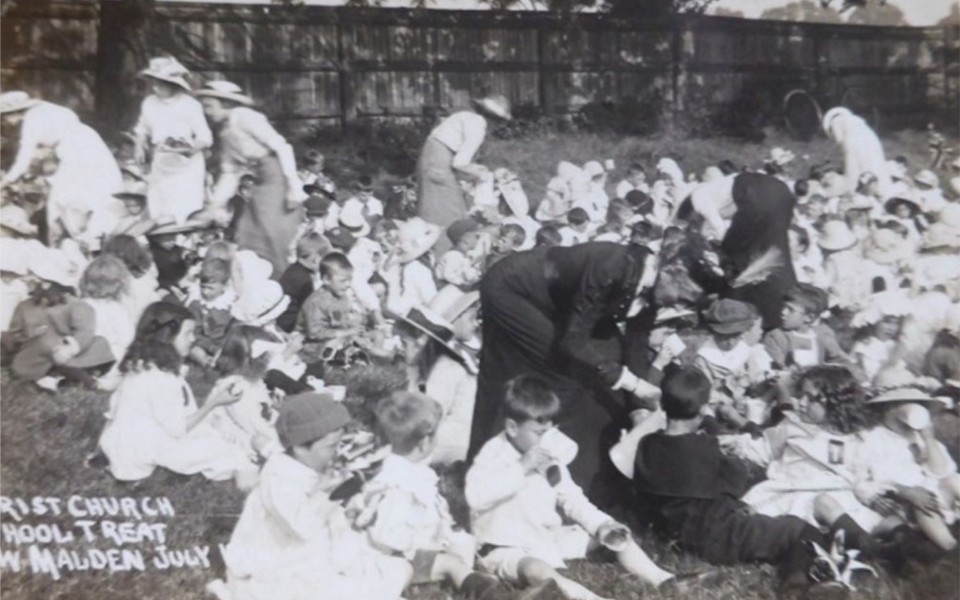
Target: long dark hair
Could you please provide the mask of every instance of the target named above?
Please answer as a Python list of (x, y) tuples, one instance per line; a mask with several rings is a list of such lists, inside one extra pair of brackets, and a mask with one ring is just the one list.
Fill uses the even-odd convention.
[(253, 326), (234, 323), (228, 331), (215, 365), (215, 370), (222, 376), (237, 374), (249, 380), (261, 379), (267, 371), (270, 356), (266, 353), (255, 359), (252, 355), (253, 342), (259, 340), (270, 342), (279, 342), (280, 340), (262, 328)]
[(163, 301), (150, 304), (144, 311), (138, 323), (134, 341), (129, 348), (119, 367), (121, 373), (127, 373), (151, 366), (166, 372), (177, 374), (184, 360), (173, 345), (175, 339), (180, 332), (185, 321), (194, 319), (193, 314), (186, 308), (178, 304)]
[(795, 390), (798, 395), (803, 393), (804, 384), (810, 384), (815, 390), (812, 399), (824, 405), (826, 415), (825, 424), (843, 434), (853, 433), (867, 428), (875, 424), (875, 419), (866, 406), (866, 393), (853, 374), (847, 367), (836, 365), (818, 365), (805, 370), (797, 380)]

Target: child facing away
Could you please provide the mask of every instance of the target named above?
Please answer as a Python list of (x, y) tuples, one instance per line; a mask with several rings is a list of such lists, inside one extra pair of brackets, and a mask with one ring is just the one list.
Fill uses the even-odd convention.
[(378, 430), (384, 441), (390, 444), (392, 453), (384, 459), (381, 469), (352, 500), (348, 508), (355, 516), (355, 526), (364, 530), (371, 544), (388, 555), (406, 557), (413, 565), (412, 584), (442, 581), (450, 582), (463, 594), (470, 598), (506, 597), (505, 588), (497, 579), (474, 571), (475, 540), (470, 534), (455, 529), (447, 502), (439, 492), (437, 475), (427, 464), (435, 444), (435, 433), (441, 414), (441, 406), (434, 400), (416, 392), (395, 392), (379, 402), (375, 412)]
[(204, 259), (201, 266), (198, 285), (194, 286), (189, 293), (185, 304), (193, 315), (196, 322), (195, 341), (190, 351), (190, 358), (199, 365), (206, 367), (212, 367), (223, 343), (232, 320), (231, 309), (237, 298), (229, 284), (230, 278), (230, 265), (225, 260), (215, 259)]
[(868, 476), (857, 489), (858, 495), (864, 503), (883, 513), (904, 515), (909, 523), (915, 523), (927, 538), (945, 553), (957, 548), (957, 541), (951, 530), (960, 508), (960, 473), (946, 448), (935, 436), (931, 410), (942, 405), (940, 401), (910, 382), (910, 375), (903, 376), (894, 369), (877, 379), (877, 388), (882, 391), (867, 402), (869, 408), (875, 408), (881, 424), (865, 434), (864, 452)]
[(322, 360), (326, 348), (338, 350), (355, 343), (365, 350), (373, 345), (372, 334), (379, 324), (378, 315), (358, 299), (353, 288), (354, 277), (352, 265), (345, 255), (333, 251), (320, 260), (319, 270), (322, 287), (312, 293), (304, 303), (300, 318), (300, 329), (305, 337), (301, 355), (309, 364)]
[(821, 316), (828, 307), (828, 296), (825, 291), (810, 284), (799, 283), (788, 292), (782, 312), (782, 320), (781, 327), (767, 332), (763, 337), (763, 345), (777, 368), (806, 368), (825, 363), (840, 363), (849, 364), (852, 360), (841, 348), (832, 329), (820, 321)]
[(435, 274), (439, 283), (448, 283), (459, 287), (465, 291), (473, 287), (479, 282), (482, 272), (476, 256), (476, 252), (480, 241), (480, 224), (472, 218), (464, 218), (451, 223), (447, 229), (447, 235), (454, 247), (442, 255), (437, 263)]
[(134, 323), (138, 320), (144, 309), (150, 304), (161, 299), (161, 293), (158, 286), (157, 273), (152, 257), (146, 246), (135, 238), (128, 235), (120, 234), (106, 239), (103, 245), (102, 253), (115, 256), (123, 262), (131, 276), (128, 292), (125, 301)]
[(589, 228), (591, 223), (587, 211), (580, 207), (575, 207), (567, 213), (567, 225), (560, 228), (560, 232), (563, 246), (571, 246), (587, 242), (590, 238)]
[(763, 382), (772, 373), (772, 360), (760, 343), (761, 321), (759, 313), (753, 305), (733, 299), (721, 299), (713, 302), (703, 314), (703, 319), (712, 334), (712, 339), (706, 341), (699, 349), (693, 362), (711, 381), (713, 391), (707, 407), (720, 420), (725, 421), (738, 428), (746, 426), (748, 421), (739, 409), (751, 385)]
[(341, 505), (329, 496), (346, 478), (335, 465), (338, 447), (351, 419), (344, 405), (318, 393), (302, 393), (290, 397), (281, 405), (277, 423), (277, 432), (284, 451), (274, 453), (263, 467), (258, 484), (250, 493), (223, 556), (226, 567), (226, 582), (217, 579), (206, 588), (223, 600), (301, 600), (321, 595), (325, 597), (388, 600), (399, 598), (411, 575), (411, 567), (403, 558), (385, 555), (371, 548), (362, 534), (353, 530)]
[[(571, 478), (566, 465), (576, 455), (576, 444), (553, 427), (553, 420), (560, 410), (560, 400), (541, 379), (523, 374), (506, 383), (503, 404), (505, 418), (503, 431), (484, 444), (466, 475), (465, 496), (471, 512), (471, 528), (479, 544), (479, 564), (485, 570), (513, 583), (537, 584), (553, 579), (568, 598), (591, 599), (599, 597), (580, 584), (558, 573), (567, 560), (585, 558), (587, 551), (602, 544), (615, 553), (619, 562), (627, 571), (656, 586), (675, 579), (673, 575), (654, 564), (633, 539), (629, 530), (593, 505)], [(554, 445), (549, 438), (560, 439)]]
[(122, 380), (111, 398), (105, 426), (99, 440), (99, 447), (108, 460), (110, 473), (120, 481), (136, 481), (149, 477), (158, 466), (187, 475), (201, 473), (208, 479), (217, 481), (234, 478), (242, 489), (256, 478), (256, 468), (243, 451), (223, 438), (206, 419), (215, 408), (237, 402), (238, 396), (227, 390), (209, 396), (199, 409), (191, 389), (179, 372), (192, 344), (196, 324), (189, 310), (177, 304), (158, 302), (147, 307), (138, 325), (135, 340), (120, 365)]
[(251, 461), (257, 461), (259, 457), (267, 458), (275, 452), (281, 449), (274, 425), (277, 414), (275, 403), (264, 381), (272, 353), (278, 351), (282, 345), (274, 336), (259, 328), (247, 325), (238, 324), (231, 327), (224, 340), (215, 362), (214, 368), (219, 377), (210, 394), (216, 394), (223, 391), (239, 396), (238, 401), (214, 411), (210, 416), (210, 422), (223, 438), (243, 450)]
[(294, 330), (303, 305), (312, 293), (320, 287), (319, 270), (321, 259), (328, 254), (332, 248), (328, 240), (320, 232), (310, 231), (298, 240), (296, 244), (296, 260), (287, 267), (281, 276), (279, 282), (283, 291), (290, 299), (289, 305), (276, 321), (278, 326), (282, 331), (290, 333)]
[(828, 548), (827, 537), (811, 524), (795, 516), (772, 517), (753, 513), (740, 498), (748, 487), (747, 468), (741, 460), (723, 453), (717, 438), (698, 431), (702, 421), (702, 410), (710, 397), (711, 385), (706, 376), (695, 367), (680, 367), (668, 371), (661, 384), (661, 405), (667, 417), (666, 429), (647, 435), (639, 442), (634, 463), (634, 488), (640, 501), (652, 512), (655, 527), (685, 550), (713, 564), (734, 564), (758, 561), (776, 565), (779, 582), (779, 597), (810, 596), (819, 591), (839, 591), (835, 582), (814, 583), (810, 574), (813, 558), (809, 542)]

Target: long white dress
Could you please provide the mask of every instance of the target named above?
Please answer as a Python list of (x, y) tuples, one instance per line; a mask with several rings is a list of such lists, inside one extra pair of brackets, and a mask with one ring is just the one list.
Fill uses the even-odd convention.
[[(151, 166), (148, 181), (147, 204), (149, 213), (155, 220), (166, 216), (171, 217), (178, 223), (184, 222), (190, 214), (203, 208), (205, 197), (205, 161), (202, 150), (212, 145), (212, 134), (207, 124), (201, 104), (190, 95), (179, 93), (171, 97), (163, 99), (153, 95), (147, 96), (142, 103), (140, 117), (134, 131), (138, 138), (145, 141), (152, 150)], [(193, 153), (188, 156), (181, 154), (167, 144), (168, 139), (179, 140), (190, 144)]]
[(109, 460), (111, 474), (119, 480), (132, 481), (149, 477), (158, 466), (178, 473), (187, 474), (201, 473), (212, 481), (229, 479), (239, 471), (249, 469), (252, 465), (243, 451), (226, 440), (205, 421), (187, 431), (187, 417), (198, 410), (191, 389), (180, 376), (155, 369), (148, 369), (143, 371), (125, 375), (120, 385), (111, 397), (106, 425), (99, 441), (100, 448)]
[[(4, 179), (14, 182), (26, 173), (34, 160), (46, 150), (51, 150), (59, 163), (56, 172), (48, 178), (50, 191), (47, 202), (47, 218), (50, 229), (50, 244), (55, 245), (64, 238), (73, 237), (89, 242), (113, 231), (122, 213), (123, 204), (111, 196), (122, 187), (121, 173), (111, 152), (97, 132), (81, 122), (76, 113), (65, 107), (45, 102), (41, 102), (25, 111), (17, 156)], [(84, 225), (87, 213), (92, 213), (88, 222)]]

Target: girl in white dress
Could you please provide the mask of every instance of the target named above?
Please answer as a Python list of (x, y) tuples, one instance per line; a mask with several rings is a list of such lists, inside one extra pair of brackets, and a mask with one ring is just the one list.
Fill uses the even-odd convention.
[(109, 462), (110, 473), (119, 480), (132, 481), (148, 478), (158, 466), (183, 474), (201, 473), (210, 480), (224, 480), (234, 477), (242, 488), (255, 481), (256, 468), (241, 449), (225, 440), (205, 419), (215, 408), (236, 402), (240, 397), (228, 391), (210, 395), (199, 409), (193, 393), (181, 374), (181, 367), (192, 343), (195, 323), (189, 310), (173, 303), (159, 302), (148, 306), (138, 325), (136, 340), (119, 366), (124, 378), (111, 397), (107, 421), (98, 444)]
[(147, 200), (149, 214), (155, 221), (169, 216), (178, 223), (183, 223), (190, 214), (203, 208), (205, 197), (205, 163), (203, 151), (212, 145), (212, 136), (200, 103), (190, 95), (190, 87), (185, 78), (188, 72), (176, 59), (163, 57), (151, 59), (149, 67), (140, 73), (149, 80), (151, 92), (142, 103), (140, 116), (134, 130), (137, 141), (137, 155), (141, 163), (147, 153), (151, 156)]

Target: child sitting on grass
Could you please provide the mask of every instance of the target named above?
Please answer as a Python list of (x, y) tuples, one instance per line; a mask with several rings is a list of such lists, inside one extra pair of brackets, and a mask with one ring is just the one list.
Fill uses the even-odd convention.
[(192, 289), (185, 303), (197, 322), (194, 345), (190, 351), (190, 358), (203, 367), (212, 367), (232, 321), (231, 308), (236, 300), (236, 296), (229, 285), (230, 275), (230, 266), (226, 261), (218, 259), (204, 259), (200, 270), (199, 285)]
[[(576, 455), (576, 444), (553, 427), (553, 420), (560, 411), (560, 400), (540, 378), (522, 375), (506, 383), (503, 404), (505, 418), (503, 431), (483, 445), (466, 475), (465, 496), (471, 511), (471, 528), (479, 544), (479, 562), (483, 569), (513, 583), (539, 584), (553, 579), (567, 597), (581, 600), (594, 599), (598, 596), (580, 584), (560, 574), (567, 560), (585, 558), (588, 551), (602, 544), (615, 553), (618, 561), (627, 571), (656, 586), (673, 579), (673, 575), (654, 564), (633, 539), (629, 530), (593, 505), (571, 478), (566, 465)], [(546, 436), (561, 438), (562, 442), (551, 448)]]
[(277, 325), (282, 331), (289, 332), (294, 330), (302, 307), (311, 294), (319, 287), (319, 266), (321, 261), (331, 250), (331, 246), (328, 240), (320, 233), (311, 231), (299, 239), (296, 244), (296, 261), (291, 263), (285, 270), (279, 280), (280, 285), (284, 292), (290, 299), (289, 305), (277, 320)]
[(711, 381), (713, 390), (707, 409), (720, 420), (725, 421), (739, 429), (747, 425), (748, 421), (738, 408), (751, 385), (765, 380), (772, 370), (772, 360), (760, 343), (761, 323), (759, 313), (753, 305), (733, 299), (721, 299), (713, 302), (702, 316), (713, 337), (700, 347), (693, 362)]
[(497, 237), (494, 241), (491, 253), (487, 255), (485, 266), (487, 270), (502, 259), (518, 251), (524, 244), (526, 240), (526, 233), (521, 225), (513, 223), (509, 223), (501, 226)]
[(841, 348), (832, 329), (820, 322), (820, 316), (827, 309), (828, 297), (825, 291), (812, 285), (800, 283), (788, 292), (782, 313), (782, 322), (781, 327), (767, 332), (763, 338), (763, 345), (776, 366), (780, 368), (809, 367), (825, 363), (850, 363), (851, 359)]
[(441, 284), (445, 282), (457, 286), (465, 291), (475, 286), (479, 281), (482, 273), (477, 260), (476, 251), (480, 241), (480, 224), (472, 218), (464, 218), (451, 223), (447, 229), (447, 235), (454, 247), (442, 255), (439, 260), (435, 269), (436, 280)]
[(177, 304), (158, 302), (148, 306), (139, 322), (135, 339), (119, 367), (123, 379), (110, 399), (107, 421), (99, 440), (99, 447), (108, 460), (111, 474), (120, 481), (134, 481), (148, 478), (158, 466), (187, 475), (201, 473), (208, 479), (217, 481), (235, 478), (241, 488), (247, 487), (256, 476), (256, 468), (243, 451), (226, 440), (210, 424), (206, 417), (215, 409), (237, 401), (240, 397), (228, 390), (209, 396), (203, 406), (198, 408), (191, 389), (179, 371), (193, 343), (196, 322), (189, 310)]
[(351, 420), (345, 406), (321, 394), (305, 393), (289, 397), (280, 407), (276, 430), (285, 451), (273, 454), (264, 465), (259, 482), (247, 498), (230, 540), (223, 553), (227, 571), (226, 582), (217, 579), (206, 588), (223, 600), (294, 600), (316, 597), (392, 600), (400, 597), (411, 573), (410, 565), (402, 558), (384, 555), (370, 547), (363, 535), (352, 529), (342, 506), (329, 496), (347, 477), (335, 467), (338, 447)]
[(853, 316), (850, 324), (857, 330), (857, 339), (852, 348), (850, 353), (866, 381), (871, 381), (884, 369), (895, 365), (903, 359), (904, 340), (902, 334), (904, 321), (911, 311), (911, 300), (900, 290), (892, 290), (874, 294), (867, 298), (862, 309)]
[(743, 462), (722, 452), (717, 438), (699, 432), (702, 420), (702, 409), (709, 399), (711, 391), (710, 380), (695, 367), (681, 367), (669, 370), (661, 384), (661, 405), (667, 416), (666, 429), (644, 436), (637, 447), (633, 480), (638, 502), (652, 512), (655, 527), (686, 550), (713, 564), (734, 564), (758, 561), (776, 565), (781, 598), (824, 590), (845, 591), (834, 582), (813, 584), (809, 573), (813, 560), (810, 541), (826, 549), (828, 538), (811, 524), (795, 516), (772, 517), (753, 513), (740, 498), (749, 485), (746, 466)]
[(567, 225), (560, 228), (560, 233), (563, 239), (562, 246), (570, 246), (580, 244), (589, 241), (589, 232), (590, 222), (588, 213), (582, 208), (576, 207), (567, 212)]
[(333, 252), (326, 255), (320, 262), (319, 269), (322, 286), (307, 299), (303, 306), (300, 319), (305, 340), (301, 354), (308, 363), (320, 361), (325, 348), (340, 349), (351, 343), (356, 343), (362, 347), (370, 346), (368, 333), (378, 324), (376, 314), (357, 299), (353, 289), (353, 268), (346, 256), (340, 253)]
[(616, 198), (624, 199), (630, 191), (636, 190), (646, 194), (650, 191), (645, 170), (642, 164), (638, 163), (631, 163), (625, 178), (616, 185), (615, 192)]
[(439, 493), (437, 475), (427, 464), (435, 445), (435, 434), (442, 410), (438, 403), (422, 394), (411, 392), (396, 392), (379, 402), (375, 411), (377, 426), (383, 440), (391, 445), (392, 453), (384, 459), (381, 469), (351, 501), (350, 509), (356, 516), (354, 525), (365, 531), (372, 545), (390, 556), (403, 556), (413, 564), (412, 584), (442, 581), (450, 582), (467, 598), (505, 598), (506, 591), (498, 579), (473, 571), (475, 540), (469, 533), (456, 530), (447, 502)]

